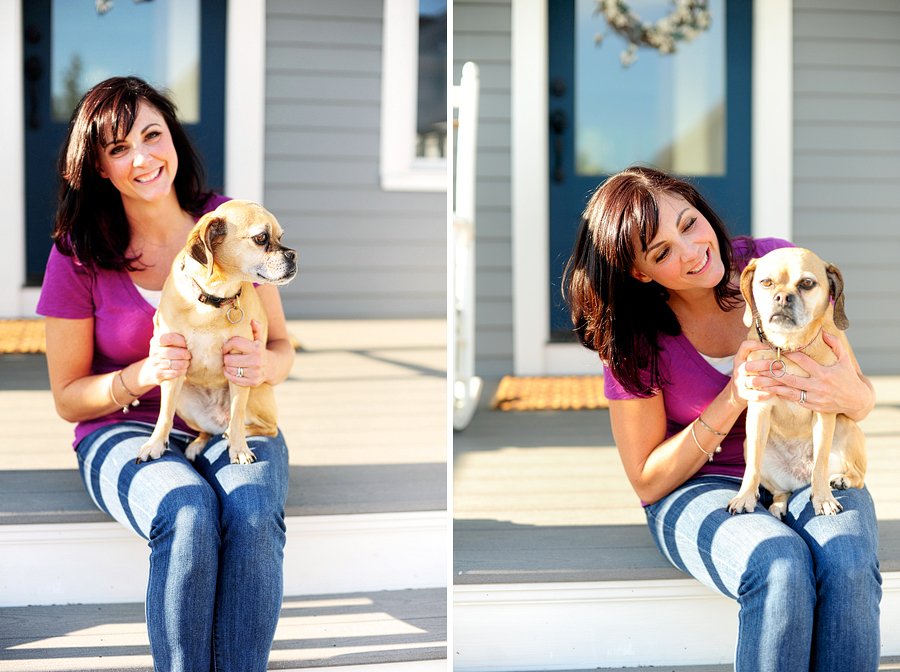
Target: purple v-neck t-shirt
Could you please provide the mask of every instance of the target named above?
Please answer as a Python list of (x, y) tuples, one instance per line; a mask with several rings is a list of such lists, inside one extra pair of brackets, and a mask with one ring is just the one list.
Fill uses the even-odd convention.
[[(149, 355), (149, 344), (153, 334), (153, 317), (156, 310), (140, 294), (127, 272), (84, 267), (72, 257), (64, 255), (53, 246), (48, 260), (40, 298), (37, 307), (37, 313), (49, 317), (72, 319), (94, 318), (94, 347), (91, 375), (97, 375), (119, 370)], [(119, 410), (98, 418), (77, 423), (75, 430), (75, 447), (86, 436), (97, 429), (126, 420), (155, 424), (160, 410), (160, 389), (157, 385), (140, 398), (140, 406), (130, 408), (128, 415)], [(210, 212), (229, 199), (215, 194), (206, 203), (202, 213)], [(194, 434), (181, 419), (175, 416), (175, 428)], [(118, 399), (122, 402), (131, 401), (131, 397)]]
[[(674, 337), (662, 334), (659, 337), (660, 352), (658, 365), (661, 376), (667, 382), (661, 386), (667, 422), (666, 439), (681, 431), (699, 416), (728, 382), (731, 377), (718, 371), (706, 361), (683, 334)], [(743, 445), (745, 437), (745, 414), (743, 412), (722, 442), (722, 452), (715, 455), (714, 461), (705, 463), (694, 477), (708, 475), (743, 476), (745, 464), (743, 453)], [(606, 398), (615, 400), (639, 398), (624, 389), (604, 365), (604, 387)], [(787, 241), (773, 238), (755, 239), (756, 250), (753, 256), (758, 258), (775, 249), (794, 246)], [(739, 270), (743, 270), (751, 258), (744, 258), (748, 248), (748, 241), (739, 239), (734, 242), (734, 259)]]

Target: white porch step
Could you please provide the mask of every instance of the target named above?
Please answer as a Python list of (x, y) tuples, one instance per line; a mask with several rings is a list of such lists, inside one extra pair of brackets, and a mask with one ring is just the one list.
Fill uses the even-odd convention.
[[(721, 665), (733, 662), (737, 622), (737, 604), (689, 578), (671, 579), (576, 582), (471, 584), (454, 585), (453, 602), (454, 625), (453, 668), (455, 672), (515, 672), (652, 667), (667, 669), (674, 665)], [(881, 611), (882, 656), (900, 656), (900, 572), (884, 572)]]
[[(446, 657), (447, 632), (446, 592), (443, 588), (295, 597), (285, 598), (269, 662), (269, 670), (344, 670), (348, 672), (444, 672), (447, 666)], [(106, 671), (153, 672), (143, 607), (141, 603), (117, 604), (0, 608), (0, 672), (45, 672)]]
[[(285, 556), (285, 594), (304, 595), (443, 587), (447, 586), (447, 519), (444, 511), (429, 511), (288, 517)], [(142, 602), (145, 594), (149, 551), (146, 541), (114, 522), (0, 525), (0, 606), (50, 605), (57, 604)]]

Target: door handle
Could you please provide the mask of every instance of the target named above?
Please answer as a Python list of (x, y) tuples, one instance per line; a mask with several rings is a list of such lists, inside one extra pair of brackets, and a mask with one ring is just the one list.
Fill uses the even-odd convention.
[(563, 133), (566, 129), (568, 125), (568, 119), (564, 109), (558, 108), (551, 113), (550, 120), (550, 125), (555, 137), (554, 140), (555, 152), (553, 176), (554, 183), (562, 183), (565, 179), (565, 172), (563, 168)]

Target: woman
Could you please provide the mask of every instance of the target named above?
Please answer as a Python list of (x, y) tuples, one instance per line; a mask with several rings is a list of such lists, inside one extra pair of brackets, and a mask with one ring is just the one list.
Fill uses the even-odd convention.
[[(159, 382), (185, 375), (192, 356), (182, 335), (170, 333), (154, 334), (152, 320), (165, 277), (198, 218), (227, 200), (204, 190), (202, 166), (168, 99), (138, 78), (107, 79), (90, 90), (75, 109), (59, 164), (62, 181), (54, 238), (38, 309), (46, 318), (47, 357), (51, 386), (58, 414), (75, 424), (75, 448), (85, 486), (98, 507), (147, 540), (151, 549), (146, 611), (151, 650), (156, 670), (265, 670), (281, 606), (285, 503), (288, 481), (288, 452), (282, 436), (248, 439), (258, 459), (253, 465), (231, 465), (225, 439), (216, 436), (192, 465), (182, 453), (194, 434), (180, 419), (170, 436), (169, 450), (158, 460), (135, 465), (136, 454), (150, 435), (159, 411)], [(268, 316), (268, 341), (260, 342), (255, 324), (253, 341), (235, 337), (223, 346), (225, 378), (238, 385), (278, 384), (288, 376), (294, 357), (277, 288), (266, 284), (257, 288)]]
[(824, 337), (839, 359), (835, 365), (823, 368), (799, 351), (786, 355), (811, 375), (772, 377), (764, 360), (747, 362), (748, 353), (764, 345), (748, 340), (738, 276), (749, 259), (791, 243), (774, 239), (729, 239), (723, 224), (691, 184), (650, 168), (635, 167), (609, 178), (590, 198), (566, 273), (567, 296), (577, 337), (603, 359), (612, 430), (628, 478), (643, 503), (650, 530), (660, 551), (676, 566), (713, 589), (737, 600), (740, 606), (735, 665), (737, 672), (855, 670), (878, 670), (881, 581), (877, 560), (878, 536), (873, 502), (866, 488), (834, 493), (845, 510), (837, 516), (814, 516), (806, 487), (793, 494), (784, 523), (768, 513), (765, 490), (755, 512), (731, 516), (725, 509), (739, 489), (743, 472), (744, 417), (748, 401), (778, 396), (797, 402), (805, 389), (807, 406), (813, 410), (845, 414), (858, 422), (874, 407), (874, 390), (835, 337)]

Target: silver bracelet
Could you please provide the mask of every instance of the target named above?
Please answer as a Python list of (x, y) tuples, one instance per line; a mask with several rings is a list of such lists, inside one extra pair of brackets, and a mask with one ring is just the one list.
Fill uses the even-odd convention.
[[(117, 376), (115, 375), (110, 377), (109, 388), (109, 394), (115, 405), (121, 407), (123, 414), (127, 414), (130, 409), (128, 404), (123, 405), (116, 399), (113, 388), (114, 382)], [(129, 405), (135, 407), (139, 405), (139, 400), (135, 398), (133, 402)], [(129, 395), (133, 396), (125, 387), (123, 382), (123, 388), (125, 388)], [(121, 378), (121, 369), (117, 375)]]
[(727, 432), (719, 432), (712, 428), (704, 422), (702, 418), (702, 414), (697, 418), (703, 428), (714, 434), (718, 436), (727, 436)]
[[(117, 375), (119, 381), (122, 387), (126, 392), (130, 396), (134, 399), (138, 399), (140, 395), (136, 395), (130, 392), (130, 391), (125, 384), (123, 378), (123, 370), (120, 370)], [(138, 403), (134, 403), (131, 405), (135, 406), (139, 405)]]
[(694, 427), (695, 427), (694, 423), (691, 423), (691, 433), (694, 440), (696, 444), (701, 451), (708, 456), (708, 462), (712, 462), (715, 454), (721, 452), (721, 445), (716, 446), (713, 451), (707, 451), (703, 449), (699, 441), (696, 436)]

